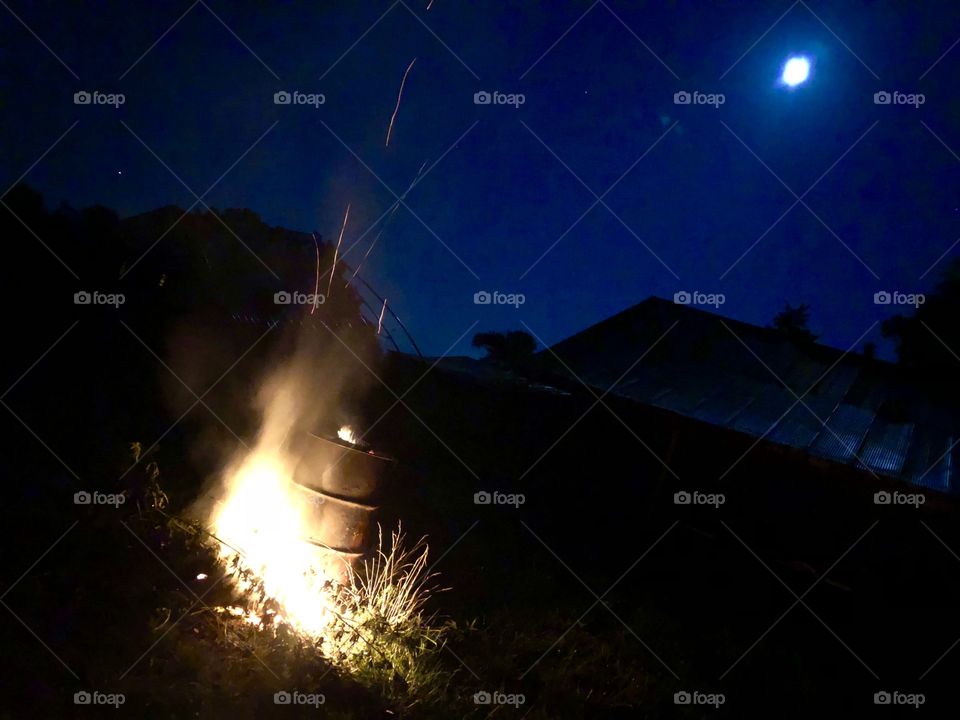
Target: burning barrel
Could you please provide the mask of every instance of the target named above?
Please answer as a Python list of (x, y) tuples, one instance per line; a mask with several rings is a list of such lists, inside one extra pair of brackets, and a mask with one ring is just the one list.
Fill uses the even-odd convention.
[(347, 566), (356, 567), (370, 548), (374, 533), (373, 520), (383, 493), (385, 481), (395, 464), (393, 459), (375, 453), (365, 446), (312, 434), (304, 439), (302, 458), (294, 473), (294, 483), (310, 508), (310, 537), (305, 539), (316, 548), (320, 566), (336, 579), (343, 581), (347, 578)]

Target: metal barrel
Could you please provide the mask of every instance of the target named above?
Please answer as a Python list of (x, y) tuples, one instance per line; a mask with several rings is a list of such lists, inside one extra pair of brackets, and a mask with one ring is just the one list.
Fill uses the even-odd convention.
[(370, 548), (374, 533), (373, 523), (383, 492), (385, 481), (395, 464), (394, 460), (363, 447), (310, 433), (303, 441), (301, 460), (294, 472), (294, 485), (304, 497), (304, 502), (311, 508), (310, 537), (304, 539), (316, 548), (319, 564), (331, 576), (343, 581), (348, 577), (348, 567), (356, 568)]

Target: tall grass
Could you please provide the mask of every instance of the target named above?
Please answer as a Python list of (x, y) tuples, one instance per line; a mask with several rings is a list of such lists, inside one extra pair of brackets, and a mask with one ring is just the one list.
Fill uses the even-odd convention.
[[(426, 612), (426, 606), (433, 594), (444, 590), (434, 585), (436, 574), (429, 571), (429, 548), (425, 537), (411, 544), (400, 526), (391, 532), (388, 541), (379, 525), (376, 547), (359, 568), (349, 570), (347, 580), (343, 585), (327, 584), (327, 605), (334, 617), (318, 636), (298, 633), (266, 609), (274, 605), (254, 573), (244, 568), (239, 553), (220, 561), (239, 563), (238, 583), (233, 586), (242, 597), (243, 607), (220, 607), (218, 621), (236, 628), (236, 636), (257, 645), (257, 653), (299, 645), (302, 649), (312, 648), (335, 667), (370, 688), (399, 708), (436, 704), (444, 700), (452, 673), (443, 665), (440, 653), (448, 627), (435, 622), (435, 616)], [(251, 629), (267, 644), (257, 643), (251, 636)]]
[(384, 548), (383, 528), (378, 525), (378, 541), (376, 550), (370, 559), (364, 560), (362, 570), (358, 572), (351, 571), (347, 590), (353, 610), (361, 615), (378, 619), (391, 626), (414, 622), (421, 623), (424, 607), (432, 593), (438, 591), (430, 584), (436, 573), (430, 573), (427, 563), (429, 552), (426, 538), (422, 538), (408, 548), (406, 544), (406, 537), (400, 526), (392, 532), (389, 546)]

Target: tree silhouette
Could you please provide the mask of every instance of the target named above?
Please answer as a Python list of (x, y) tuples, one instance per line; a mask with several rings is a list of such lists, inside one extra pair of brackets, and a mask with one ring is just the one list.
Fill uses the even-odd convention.
[(794, 341), (800, 343), (811, 343), (816, 341), (817, 336), (808, 329), (810, 309), (808, 305), (803, 303), (795, 307), (788, 303), (774, 318), (772, 322), (772, 327)]
[(956, 399), (960, 392), (952, 389), (956, 384), (955, 378), (960, 370), (960, 324), (956, 321), (960, 314), (960, 260), (954, 260), (944, 272), (941, 281), (909, 317), (899, 315), (882, 322), (882, 336), (893, 339), (900, 365), (922, 383), (940, 391), (949, 391), (950, 399)]

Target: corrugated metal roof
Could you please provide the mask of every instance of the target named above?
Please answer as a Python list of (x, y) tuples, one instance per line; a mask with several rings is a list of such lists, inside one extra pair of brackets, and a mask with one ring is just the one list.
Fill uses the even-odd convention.
[(862, 408), (841, 403), (828, 418), (820, 418), (825, 422), (809, 449), (818, 456), (846, 463), (859, 463), (859, 450), (877, 414)]
[(889, 364), (818, 345), (798, 345), (772, 330), (743, 323), (654, 297), (551, 348), (579, 375), (606, 389), (656, 342), (655, 348), (611, 391), (615, 394), (832, 460), (939, 491), (960, 493), (960, 480), (952, 480), (960, 461), (960, 414), (902, 385)]
[(800, 449), (808, 448), (822, 429), (821, 421), (817, 418), (826, 418), (832, 413), (837, 404), (833, 399), (803, 397), (803, 403), (797, 402), (788, 415), (782, 419), (767, 437), (769, 441)]
[(912, 436), (916, 427), (913, 423), (899, 424), (878, 421), (869, 431), (859, 454), (861, 462), (874, 472), (897, 476), (901, 474), (906, 458)]
[(909, 481), (928, 488), (945, 492), (956, 491), (956, 488), (951, 488), (950, 478), (952, 467), (950, 447), (953, 442), (949, 436), (935, 429), (921, 434), (910, 446), (903, 473)]
[(692, 415), (702, 420), (716, 424), (729, 424), (742, 414), (747, 411), (754, 398), (747, 394), (738, 393), (731, 388), (719, 387), (714, 393), (707, 397), (693, 409)]

